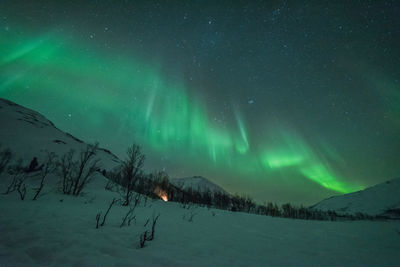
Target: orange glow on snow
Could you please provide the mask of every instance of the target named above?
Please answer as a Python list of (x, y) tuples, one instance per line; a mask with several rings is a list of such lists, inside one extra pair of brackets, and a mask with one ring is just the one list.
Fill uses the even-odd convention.
[(154, 189), (155, 194), (157, 194), (163, 201), (167, 202), (168, 200), (168, 196), (166, 192), (160, 188), (158, 187), (156, 187), (155, 191)]

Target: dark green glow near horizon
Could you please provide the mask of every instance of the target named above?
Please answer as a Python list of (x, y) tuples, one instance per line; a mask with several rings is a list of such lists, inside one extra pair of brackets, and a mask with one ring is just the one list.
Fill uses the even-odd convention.
[[(39, 36), (23, 37), (9, 33), (1, 35), (0, 60), (0, 96), (20, 100), (43, 96), (43, 99), (52, 99), (62, 105), (86, 107), (89, 111), (77, 123), (84, 125), (89, 122), (101, 129), (104, 114), (120, 120), (121, 127), (131, 129), (140, 140), (156, 151), (186, 151), (191, 155), (198, 155), (198, 157), (188, 157), (188, 160), (200, 160), (204, 166), (211, 164), (221, 169), (228, 168), (248, 175), (256, 173), (268, 177), (277, 173), (301, 176), (312, 181), (329, 190), (345, 193), (360, 189), (356, 185), (349, 183), (335, 173), (327, 159), (323, 157), (294, 130), (276, 125), (273, 130), (265, 133), (265, 143), (252, 143), (246, 124), (246, 120), (241, 114), (239, 110), (235, 110), (236, 127), (226, 128), (214, 124), (200, 98), (188, 94), (184, 84), (177, 81), (168, 81), (155, 66), (151, 66), (131, 56), (108, 56), (87, 47), (84, 42), (72, 41), (56, 33), (50, 32)], [(329, 160), (334, 160), (328, 155)]]

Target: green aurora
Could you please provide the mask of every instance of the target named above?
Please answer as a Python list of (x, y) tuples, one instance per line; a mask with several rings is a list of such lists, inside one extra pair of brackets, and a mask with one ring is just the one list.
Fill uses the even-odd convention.
[(3, 32), (0, 38), (0, 96), (28, 105), (42, 99), (48, 100), (47, 109), (59, 114), (81, 105), (87, 112), (79, 113), (79, 119), (75, 121), (81, 127), (94, 127), (101, 130), (104, 125), (105, 118), (112, 118), (120, 128), (113, 128), (114, 132), (123, 132), (127, 129), (134, 134), (134, 140), (154, 151), (172, 153), (176, 151), (184, 152), (188, 155), (186, 161), (200, 161), (203, 166), (213, 166), (221, 170), (228, 168), (247, 177), (253, 175), (270, 179), (276, 175), (302, 177), (316, 183), (320, 186), (335, 192), (348, 193), (364, 187), (347, 180), (333, 167), (342, 158), (324, 141), (311, 145), (295, 130), (280, 123), (262, 133), (264, 143), (252, 141), (245, 119), (239, 110), (235, 110), (236, 126), (224, 127), (215, 124), (200, 97), (189, 93), (184, 83), (167, 79), (158, 68), (130, 55), (109, 55), (99, 50), (87, 49), (85, 42), (66, 38), (58, 33), (52, 32), (30, 36)]

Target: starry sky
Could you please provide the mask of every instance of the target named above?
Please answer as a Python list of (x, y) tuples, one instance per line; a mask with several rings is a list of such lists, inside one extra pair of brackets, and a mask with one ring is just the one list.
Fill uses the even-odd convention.
[(164, 170), (172, 177), (205, 176), (232, 193), (248, 194), (258, 201), (290, 202), (309, 205), (329, 196), (351, 192), (400, 176), (400, 3), (396, 1), (104, 1), (1, 0), (0, 5), (0, 96), (39, 111), (62, 129), (86, 141), (96, 141), (122, 158), (129, 144), (138, 143), (147, 156), (146, 167), (147, 171)]

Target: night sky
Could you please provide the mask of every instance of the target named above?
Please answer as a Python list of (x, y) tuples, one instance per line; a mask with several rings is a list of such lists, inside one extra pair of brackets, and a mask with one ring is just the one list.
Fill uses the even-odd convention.
[(0, 4), (0, 96), (41, 112), (61, 129), (87, 141), (97, 141), (123, 158), (128, 145), (138, 143), (148, 158), (145, 164), (148, 171), (165, 170), (172, 178), (199, 175), (209, 178), (232, 193), (250, 194), (255, 200), (310, 204), (333, 195), (351, 192), (400, 176), (400, 2), (395, 1), (120, 1), (2, 0)]

